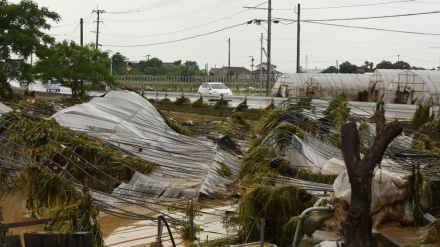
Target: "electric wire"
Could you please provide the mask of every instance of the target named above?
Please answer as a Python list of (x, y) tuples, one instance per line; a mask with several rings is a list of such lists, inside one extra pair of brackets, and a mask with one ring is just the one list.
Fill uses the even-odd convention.
[(327, 23), (311, 21), (303, 21), (306, 23), (316, 24), (321, 25), (332, 26), (349, 28), (362, 29), (379, 31), (383, 31), (399, 33), (412, 34), (422, 35), (426, 35), (439, 36), (440, 34), (440, 33), (433, 33), (417, 32), (407, 31), (397, 30), (378, 28), (367, 27), (361, 26), (354, 26), (335, 24)]

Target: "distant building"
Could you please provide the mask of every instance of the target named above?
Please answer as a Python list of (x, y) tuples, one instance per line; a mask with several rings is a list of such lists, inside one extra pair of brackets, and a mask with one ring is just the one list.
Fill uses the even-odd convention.
[[(261, 63), (263, 64), (259, 64), (255, 66), (255, 71), (260, 70), (260, 67), (264, 68), (263, 69), (263, 70), (267, 70), (267, 63)], [(271, 68), (274, 70), (276, 70), (277, 66), (273, 64), (271, 64)]]
[(171, 67), (175, 65), (174, 62), (163, 62), (162, 65), (164, 67)]
[[(263, 63), (255, 66), (255, 70), (253, 72), (254, 76), (252, 77), (255, 79), (260, 79), (260, 77), (264, 80), (266, 80), (267, 76), (267, 63)], [(283, 73), (279, 71), (276, 70), (277, 66), (273, 64), (271, 64), (271, 74), (277, 78), (279, 78)]]
[(326, 69), (319, 69), (315, 67), (314, 69), (303, 69), (301, 66), (300, 68), (300, 73), (315, 74), (321, 73), (324, 70)]
[(252, 75), (252, 72), (249, 70), (243, 67), (222, 67), (222, 68), (216, 71), (214, 75), (217, 77), (227, 77), (227, 76), (232, 74), (232, 76), (238, 79), (250, 79)]
[(211, 68), (209, 71), (209, 75), (214, 76), (217, 71), (221, 69), (219, 68)]
[(22, 59), (6, 59), (5, 62), (5, 64), (12, 68), (17, 68), (25, 61)]

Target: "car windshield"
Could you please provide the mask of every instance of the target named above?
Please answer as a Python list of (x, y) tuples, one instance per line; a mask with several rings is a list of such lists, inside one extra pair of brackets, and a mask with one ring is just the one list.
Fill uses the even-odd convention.
[(225, 85), (220, 83), (221, 84), (210, 84), (211, 88), (214, 89), (227, 89), (229, 88)]

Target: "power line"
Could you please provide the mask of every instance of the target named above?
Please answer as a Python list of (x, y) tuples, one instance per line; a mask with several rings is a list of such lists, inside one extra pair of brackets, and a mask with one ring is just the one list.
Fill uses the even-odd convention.
[(416, 1), (414, 0), (403, 0), (401, 1), (388, 2), (380, 3), (363, 4), (353, 5), (333, 6), (324, 7), (308, 8), (304, 8), (302, 9), (311, 10), (328, 9), (344, 8), (359, 7), (365, 7), (381, 5), (393, 4), (396, 3), (409, 2)]
[(179, 2), (181, 0), (165, 0), (158, 3), (156, 3), (141, 7), (133, 9), (122, 11), (109, 12), (109, 14), (123, 14), (136, 13), (150, 10), (158, 8), (175, 3), (175, 2)]
[[(422, 15), (435, 14), (440, 13), (440, 9), (436, 11), (425, 12), (415, 13), (404, 14), (392, 15), (380, 16), (360, 17), (348, 18), (328, 19), (318, 19), (306, 20), (302, 20), (303, 22), (307, 22), (326, 21), (337, 21), (356, 20), (374, 19), (391, 18), (400, 17), (413, 16)], [(294, 19), (276, 18), (279, 20), (291, 21), (295, 21)]]
[(205, 36), (219, 32), (229, 29), (244, 25), (248, 23), (246, 22), (244, 23), (243, 23), (220, 29), (215, 31), (210, 32), (203, 34), (201, 34), (185, 38), (170, 41), (155, 43), (139, 45), (111, 45), (103, 44), (104, 46), (113, 47), (141, 47), (159, 45), (173, 43), (177, 42), (182, 41), (193, 39), (199, 37)]
[(413, 34), (424, 35), (429, 35), (440, 36), (440, 33), (428, 33), (416, 32), (408, 31), (394, 30), (388, 29), (376, 28), (357, 26), (342, 25), (336, 24), (325, 23), (310, 21), (305, 21), (303, 22), (314, 24), (324, 25), (331, 26), (344, 27), (349, 28), (364, 29), (380, 31), (394, 32), (399, 33)]

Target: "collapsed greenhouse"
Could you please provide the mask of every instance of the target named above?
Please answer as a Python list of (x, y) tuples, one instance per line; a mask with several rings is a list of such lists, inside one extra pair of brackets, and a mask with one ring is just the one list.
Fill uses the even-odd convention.
[(384, 69), (376, 69), (372, 75), (371, 76), (369, 82), (368, 90), (369, 94), (369, 101), (372, 102), (376, 102), (380, 99), (382, 99), (388, 87), (388, 86), (395, 77), (403, 71), (404, 70)]
[(201, 193), (214, 198), (229, 196), (230, 191), (225, 187), (232, 180), (219, 174), (220, 169), (227, 169), (236, 175), (238, 171), (238, 160), (227, 152), (220, 149), (217, 144), (210, 141), (178, 134), (169, 127), (155, 107), (141, 96), (133, 92), (123, 91), (113, 91), (108, 93), (103, 97), (96, 97), (87, 103), (73, 106), (58, 112), (53, 117), (61, 125), (102, 140), (143, 159), (160, 164), (152, 173), (147, 175), (136, 172), (128, 183), (122, 183), (113, 193), (119, 196), (131, 193), (151, 197), (162, 197), (175, 198), (192, 197), (197, 198)]
[(386, 91), (383, 99), (385, 103), (410, 104), (433, 105), (437, 106), (440, 105), (440, 71), (424, 70), (409, 70), (407, 71), (403, 71), (396, 76), (390, 83)]
[[(328, 203), (332, 203), (337, 199), (350, 203), (350, 187), (340, 147), (340, 126), (336, 126), (335, 118), (345, 114), (336, 114), (318, 109), (313, 111), (306, 109), (299, 111), (277, 109), (272, 112), (277, 117), (267, 118), (267, 122), (258, 133), (258, 144), (254, 147), (257, 152), (247, 152), (245, 156), (256, 156), (254, 160), (249, 159), (256, 172), (243, 171), (236, 156), (222, 149), (217, 143), (204, 139), (185, 136), (177, 133), (170, 128), (158, 110), (143, 97), (133, 92), (123, 91), (112, 91), (101, 97), (96, 97), (87, 103), (72, 106), (60, 111), (52, 116), (59, 124), (81, 133), (97, 138), (117, 149), (160, 165), (150, 173), (135, 172), (129, 181), (125, 180), (109, 193), (93, 194), (94, 199), (100, 204), (102, 211), (108, 207), (137, 202), (139, 207), (156, 203), (165, 205), (187, 198), (199, 198), (200, 194), (210, 198), (230, 198), (238, 175), (243, 172), (245, 176), (262, 176), (264, 181), (269, 181), (271, 188), (279, 188), (285, 186), (297, 186)], [(418, 136), (402, 134), (388, 147), (380, 167), (375, 170), (375, 177), (373, 181), (372, 210), (376, 229), (386, 222), (393, 220), (407, 224), (411, 223), (411, 212), (406, 211), (395, 213), (393, 206), (406, 207), (411, 195), (405, 195), (405, 182), (402, 177), (415, 170), (415, 164), (422, 160), (398, 155), (407, 154), (423, 157), (423, 163), (417, 166), (417, 172), (422, 171), (428, 176), (437, 178), (440, 173), (437, 168), (438, 156), (424, 156), (417, 143), (424, 143)], [(371, 145), (375, 135), (375, 125), (366, 121), (359, 121), (361, 151)], [(140, 231), (137, 225), (135, 230), (123, 230), (127, 233), (118, 244), (106, 243), (113, 246), (128, 246), (128, 242), (135, 238), (141, 239), (145, 236), (136, 235), (129, 231)], [(150, 230), (149, 242), (154, 243), (157, 225), (149, 223), (142, 223)], [(347, 119), (340, 122), (346, 122), (349, 116), (353, 119), (362, 119), (340, 103), (341, 110), (347, 111)], [(272, 198), (281, 197), (277, 204), (286, 204), (282, 193), (266, 193)], [(242, 183), (248, 192), (259, 191), (251, 184)], [(148, 217), (139, 213), (130, 215), (138, 219), (144, 219)], [(61, 142), (53, 145), (65, 149), (69, 144)], [(272, 220), (267, 220), (266, 230), (272, 229)], [(308, 177), (297, 177), (302, 171), (306, 171)], [(312, 179), (332, 179), (325, 183)], [(289, 217), (299, 215), (300, 212), (290, 212)], [(286, 166), (276, 163), (281, 160), (287, 162)], [(268, 215), (277, 216), (278, 211), (272, 211)], [(266, 202), (261, 204), (265, 208), (270, 208)], [(417, 201), (413, 200), (411, 206), (416, 207)], [(222, 228), (221, 223), (217, 222), (216, 228)], [(333, 226), (334, 232), (340, 230), (337, 226)], [(254, 219), (259, 220), (263, 216), (259, 215)], [(176, 224), (183, 223), (174, 218)], [(239, 195), (246, 198), (246, 192)], [(157, 213), (171, 213), (164, 210)], [(334, 198), (328, 197), (333, 191)], [(204, 239), (206, 235), (200, 235), (200, 239)], [(338, 83), (332, 82), (335, 89)], [(69, 161), (65, 167), (74, 163)], [(218, 212), (212, 211), (210, 217)], [(229, 170), (230, 176), (224, 174)], [(287, 216), (281, 220), (289, 220)], [(5, 107), (5, 112), (11, 111)], [(150, 221), (156, 219), (149, 217)], [(212, 221), (206, 221), (213, 225)]]

